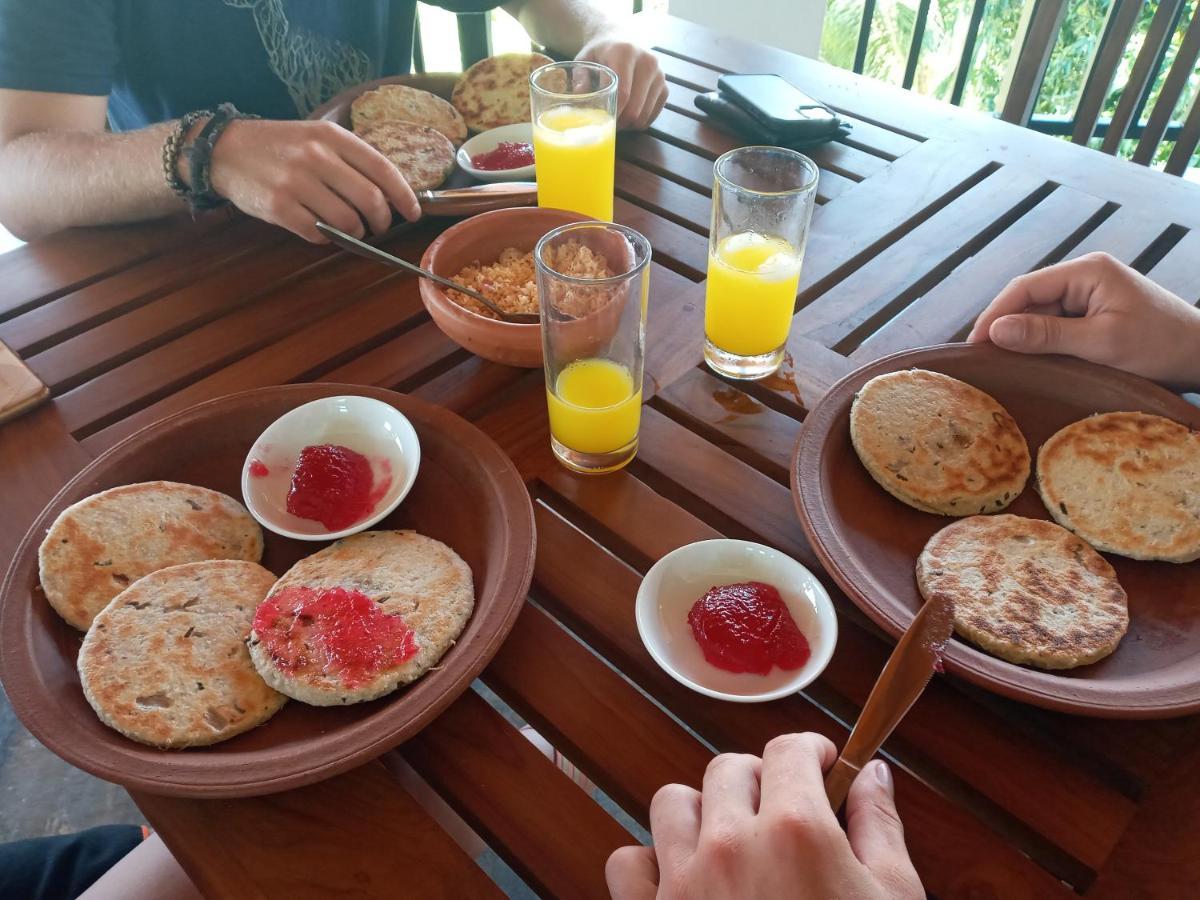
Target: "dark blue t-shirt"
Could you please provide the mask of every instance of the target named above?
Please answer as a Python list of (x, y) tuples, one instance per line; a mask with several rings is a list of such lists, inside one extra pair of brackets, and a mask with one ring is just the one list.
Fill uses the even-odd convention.
[[(300, 118), (348, 85), (410, 70), (416, 0), (0, 0), (0, 88), (109, 96), (109, 120), (114, 129), (126, 130), (230, 101), (243, 111), (275, 119)], [(432, 0), (437, 5), (459, 12), (484, 10), (499, 5), (500, 0)]]

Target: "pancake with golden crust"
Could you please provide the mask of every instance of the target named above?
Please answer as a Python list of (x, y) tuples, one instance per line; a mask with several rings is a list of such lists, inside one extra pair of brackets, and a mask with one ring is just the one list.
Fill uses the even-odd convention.
[(884, 489), (905, 503), (926, 512), (954, 516), (999, 512), (1021, 493), (1030, 472), (1030, 456), (1024, 436), (1008, 412), (991, 396), (969, 384), (940, 373), (914, 369), (877, 376), (861, 387), (853, 402), (850, 419), (852, 444), (867, 470)]
[(1113, 652), (1128, 628), (1127, 597), (1110, 564), (1083, 540), (1054, 523), (1006, 514), (965, 518), (942, 529), (929, 540), (917, 563), (917, 580), (925, 600), (951, 600), (956, 632), (1001, 659), (1046, 669), (1065, 669), (1093, 663)]
[(359, 134), (376, 122), (405, 122), (432, 128), (440, 132), (457, 147), (467, 138), (467, 126), (461, 115), (449, 102), (429, 92), (398, 84), (385, 84), (373, 90), (366, 91), (354, 100), (351, 105), (352, 129)]
[(467, 69), (456, 84), (451, 99), (454, 106), (462, 115), (470, 129), (480, 132), (506, 125), (531, 121), (530, 88), (529, 76), (536, 69), (554, 61), (540, 53), (508, 53), (489, 57), (479, 61)]
[(105, 724), (137, 741), (166, 749), (206, 745), (222, 741), (262, 724), (281, 708), (287, 698), (268, 687), (255, 670), (245, 645), (254, 610), (276, 580), (273, 574), (255, 563), (225, 560), (181, 564), (146, 575), (114, 598), (96, 618), (82, 644), (77, 663), (85, 696)]
[(414, 191), (432, 189), (441, 185), (453, 169), (455, 153), (453, 144), (442, 134), (433, 128), (400, 121), (377, 121), (366, 125), (358, 135), (391, 161)]
[(256, 614), (248, 646), (255, 666), (266, 682), (292, 698), (314, 705), (341, 705), (374, 699), (420, 677), (440, 660), (464, 629), (474, 606), (473, 578), (468, 565), (446, 544), (412, 531), (367, 531), (339, 541), (295, 564), (274, 586)]
[(184, 563), (213, 559), (260, 561), (264, 548), (261, 528), (240, 503), (225, 494), (189, 484), (155, 481), (117, 487), (95, 494), (68, 507), (57, 517), (39, 548), (40, 584), (50, 604), (70, 625), (85, 631), (110, 600), (139, 578), (157, 570)]
[(1200, 558), (1200, 433), (1163, 417), (1137, 412), (1116, 412), (1093, 416), (1072, 424), (1053, 435), (1039, 450), (1037, 486), (1046, 508), (1058, 523), (1075, 532), (1098, 549), (1137, 559), (1186, 563)]

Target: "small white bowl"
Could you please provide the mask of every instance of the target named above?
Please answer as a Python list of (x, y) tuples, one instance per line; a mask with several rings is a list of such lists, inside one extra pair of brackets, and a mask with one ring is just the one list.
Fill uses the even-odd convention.
[(517, 123), (485, 131), (467, 140), (457, 151), (457, 161), (459, 166), (472, 177), (484, 182), (527, 181), (535, 180), (535, 166), (531, 165), (512, 169), (498, 170), (483, 170), (474, 168), (471, 164), (471, 158), (479, 154), (491, 151), (503, 142), (524, 142), (532, 144), (532, 123)]
[[(837, 642), (837, 617), (829, 595), (817, 578), (805, 567), (784, 554), (762, 544), (730, 539), (716, 539), (684, 545), (661, 558), (647, 573), (638, 591), (635, 607), (637, 627), (645, 647), (661, 668), (682, 684), (702, 694), (719, 699), (737, 702), (762, 702), (795, 694), (816, 679), (828, 664)], [(767, 676), (728, 672), (708, 663), (693, 636), (686, 617), (693, 604), (713, 586), (758, 580), (776, 587), (810, 646), (811, 655), (802, 667), (788, 672), (775, 666)]]
[[(368, 529), (395, 510), (413, 486), (420, 464), (419, 438), (409, 420), (394, 407), (373, 398), (349, 395), (318, 399), (295, 408), (272, 423), (254, 443), (242, 467), (241, 488), (248, 510), (264, 528), (285, 537), (309, 541), (338, 539)], [(390, 485), (366, 518), (345, 529), (331, 533), (320, 523), (287, 513), (286, 505), (291, 479), (303, 447), (326, 444), (343, 445), (369, 458), (376, 482), (390, 477)], [(268, 474), (260, 476), (250, 474), (253, 462), (265, 464)]]

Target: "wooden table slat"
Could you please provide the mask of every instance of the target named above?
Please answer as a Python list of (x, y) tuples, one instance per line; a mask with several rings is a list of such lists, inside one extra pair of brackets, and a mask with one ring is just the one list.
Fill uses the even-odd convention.
[(1200, 301), (1200, 278), (1197, 278), (1197, 262), (1200, 258), (1200, 229), (1188, 233), (1147, 273), (1149, 277), (1165, 288), (1179, 295), (1189, 302), (1195, 304)]

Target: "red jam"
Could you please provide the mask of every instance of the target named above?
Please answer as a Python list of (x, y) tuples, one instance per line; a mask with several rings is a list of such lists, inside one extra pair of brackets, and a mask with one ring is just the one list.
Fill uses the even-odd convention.
[(253, 622), (254, 631), (277, 665), (288, 673), (303, 670), (337, 677), (348, 689), (360, 686), (384, 671), (396, 667), (416, 654), (418, 648), (413, 631), (399, 615), (386, 615), (379, 605), (360, 591), (338, 587), (321, 590), (305, 587), (287, 587), (271, 596), (257, 607)]
[(390, 486), (390, 477), (382, 487), (375, 485), (370, 463), (366, 457), (346, 447), (338, 445), (316, 445), (303, 448), (292, 478), (286, 506), (288, 512), (299, 517), (319, 522), (332, 532), (344, 529), (367, 517)]
[(471, 156), (470, 163), (473, 168), (485, 171), (505, 170), (534, 165), (534, 157), (532, 145), (528, 142), (501, 142), (493, 150)]
[(730, 672), (767, 675), (775, 664), (786, 671), (800, 668), (810, 657), (809, 646), (776, 588), (760, 581), (713, 587), (693, 605), (688, 615), (688, 622), (706, 660), (713, 665)]
[(261, 460), (253, 459), (250, 463), (248, 470), (251, 477), (258, 478), (266, 477), (270, 474), (270, 470)]

